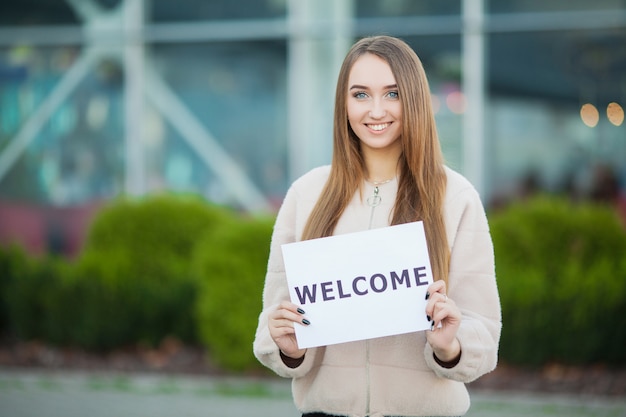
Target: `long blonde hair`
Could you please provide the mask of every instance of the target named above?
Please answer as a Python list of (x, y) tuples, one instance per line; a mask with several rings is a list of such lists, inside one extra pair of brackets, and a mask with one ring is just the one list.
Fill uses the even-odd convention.
[(445, 196), (446, 180), (443, 158), (436, 129), (428, 81), (421, 62), (415, 52), (402, 40), (387, 36), (376, 36), (362, 39), (353, 45), (342, 64), (338, 78), (335, 102), (333, 152), (330, 176), (304, 228), (302, 240), (331, 236), (343, 212), (365, 179), (365, 167), (359, 139), (349, 126), (347, 113), (348, 81), (350, 70), (357, 59), (367, 53), (376, 55), (387, 62), (395, 78), (402, 106), (402, 153), (398, 162), (399, 166), (398, 192), (394, 206), (392, 225), (422, 220), (424, 224), (434, 280), (442, 279), (447, 282), (450, 254), (442, 211)]

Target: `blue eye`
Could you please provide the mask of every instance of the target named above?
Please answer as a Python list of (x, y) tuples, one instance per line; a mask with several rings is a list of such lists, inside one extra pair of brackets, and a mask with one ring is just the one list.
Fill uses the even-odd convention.
[(358, 99), (364, 99), (368, 97), (368, 95), (364, 92), (357, 92), (353, 94), (354, 97)]
[(399, 94), (398, 91), (391, 91), (388, 93), (388, 97), (392, 99), (397, 99), (399, 98)]

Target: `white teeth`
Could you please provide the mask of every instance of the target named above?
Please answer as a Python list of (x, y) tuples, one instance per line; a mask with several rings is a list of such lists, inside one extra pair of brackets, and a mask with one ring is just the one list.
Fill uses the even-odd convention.
[(389, 123), (387, 123), (383, 124), (369, 125), (369, 126), (372, 130), (379, 131), (380, 131), (388, 127), (389, 125)]

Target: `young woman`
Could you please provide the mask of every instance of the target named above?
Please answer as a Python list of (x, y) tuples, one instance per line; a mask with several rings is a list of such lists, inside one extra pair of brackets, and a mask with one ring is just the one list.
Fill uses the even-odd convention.
[[(397, 38), (380, 36), (361, 39), (349, 51), (340, 71), (336, 93), (332, 165), (314, 169), (294, 182), (288, 192), (276, 219), (263, 297), (264, 308), (260, 315), (254, 346), (256, 358), (280, 376), (291, 377), (295, 404), (304, 416), (457, 416), (467, 413), (470, 402), (465, 384), (495, 368), (501, 327), (500, 307), (495, 277), (493, 249), (485, 213), (478, 194), (467, 180), (444, 165), (436, 130), (428, 82), (419, 58), (407, 44)], [(293, 324), (311, 325), (302, 308), (290, 302), (280, 245), (287, 243), (417, 221), (424, 222), (434, 281), (428, 288), (428, 301), (424, 313), (431, 322), (432, 330), (299, 350)], [(380, 256), (385, 256), (385, 247), (380, 247)]]

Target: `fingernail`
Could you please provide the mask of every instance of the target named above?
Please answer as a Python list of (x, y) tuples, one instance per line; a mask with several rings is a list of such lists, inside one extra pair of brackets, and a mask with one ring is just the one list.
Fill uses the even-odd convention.
[(425, 300), (428, 300), (430, 296), (429, 292), (426, 292)]
[(435, 320), (431, 321), (431, 331), (434, 331), (435, 327), (435, 322), (433, 321)]
[(305, 314), (305, 311), (303, 309), (299, 308), (297, 308), (297, 312), (301, 314)]
[(302, 319), (302, 322), (303, 324), (308, 326), (309, 324), (310, 326), (310, 321), (306, 319)]
[(432, 321), (430, 316), (428, 315), (426, 315), (427, 321), (430, 321), (428, 322)]

